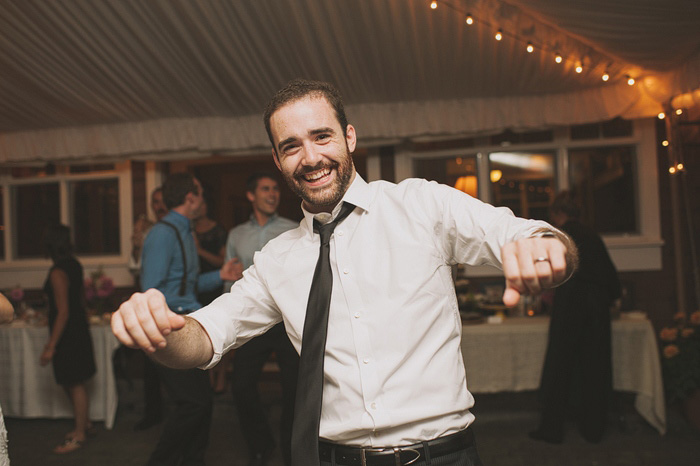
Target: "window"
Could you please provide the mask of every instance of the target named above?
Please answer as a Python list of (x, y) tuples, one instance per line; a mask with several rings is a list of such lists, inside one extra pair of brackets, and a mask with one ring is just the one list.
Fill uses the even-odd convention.
[(476, 160), (475, 156), (453, 156), (449, 157), (422, 159), (416, 159), (414, 162), (414, 172), (420, 173), (420, 177), (433, 181), (454, 187), (474, 197), (478, 197), (478, 189)]
[(76, 255), (84, 257), (95, 257), (95, 264), (103, 264), (108, 256), (121, 261), (124, 239), (129, 236), (123, 229), (131, 226), (124, 224), (124, 218), (130, 217), (131, 203), (125, 201), (130, 193), (128, 163), (116, 164), (86, 165), (47, 165), (40, 168), (32, 167), (16, 167), (0, 170), (0, 183), (1, 193), (8, 197), (3, 205), (9, 208), (9, 212), (0, 212), (5, 227), (11, 234), (2, 238), (3, 253), (0, 258), (7, 263), (31, 260), (46, 260), (43, 235), (47, 224), (60, 223), (70, 226)]
[(60, 218), (59, 189), (59, 183), (28, 184), (14, 186), (11, 191), (12, 217), (14, 225), (12, 238), (14, 239), (14, 257), (23, 259), (30, 258), (42, 258), (46, 256), (43, 244), (43, 233), (47, 225), (58, 222)]
[(635, 152), (632, 146), (573, 149), (569, 149), (569, 183), (571, 190), (580, 200), (582, 208), (582, 221), (600, 234), (638, 233), (635, 178)]
[(76, 253), (82, 255), (100, 255), (119, 254), (120, 250), (119, 209), (119, 188), (117, 178), (80, 181), (70, 183), (70, 198), (72, 234)]
[(555, 194), (555, 156), (553, 152), (493, 152), (489, 154), (491, 190), (491, 202), (497, 206), (505, 206), (511, 209), (516, 216), (544, 220), (548, 219), (548, 208)]

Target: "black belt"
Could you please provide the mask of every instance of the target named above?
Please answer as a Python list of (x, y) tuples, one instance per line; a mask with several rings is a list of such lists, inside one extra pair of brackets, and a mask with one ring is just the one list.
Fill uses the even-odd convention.
[(320, 441), (319, 446), (320, 460), (326, 462), (332, 462), (332, 456), (334, 456), (336, 464), (346, 466), (397, 466), (413, 464), (427, 459), (428, 455), (432, 459), (443, 456), (463, 450), (474, 445), (474, 436), (470, 427), (460, 432), (432, 440), (406, 446), (394, 447), (355, 447)]

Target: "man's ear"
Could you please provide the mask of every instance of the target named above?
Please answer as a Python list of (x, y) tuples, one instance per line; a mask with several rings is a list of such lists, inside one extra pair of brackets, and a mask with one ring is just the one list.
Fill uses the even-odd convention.
[(348, 146), (349, 152), (352, 153), (354, 152), (356, 145), (356, 134), (354, 126), (350, 124), (348, 124), (346, 130), (346, 142)]
[(246, 197), (248, 200), (248, 201), (252, 203), (254, 200), (254, 196), (252, 192), (246, 191)]
[(276, 150), (274, 149), (276, 148), (272, 148), (272, 156), (276, 166), (277, 166), (278, 170), (282, 171), (281, 168), (281, 167)]

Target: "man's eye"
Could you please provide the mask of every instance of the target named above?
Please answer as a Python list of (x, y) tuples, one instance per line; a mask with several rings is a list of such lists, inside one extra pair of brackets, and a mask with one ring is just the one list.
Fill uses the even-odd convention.
[(330, 138), (330, 135), (326, 134), (320, 134), (317, 136), (317, 140), (322, 140), (320, 141), (326, 140)]

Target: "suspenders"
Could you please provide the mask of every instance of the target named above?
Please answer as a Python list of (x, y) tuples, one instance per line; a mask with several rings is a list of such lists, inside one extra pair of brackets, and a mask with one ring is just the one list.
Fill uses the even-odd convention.
[(173, 229), (176, 234), (177, 239), (179, 243), (182, 255), (183, 261), (183, 276), (181, 279), (179, 291), (179, 296), (184, 296), (186, 292), (187, 272), (187, 262), (184, 245), (180, 234), (177, 228), (171, 223), (162, 219), (157, 222), (168, 226)]

